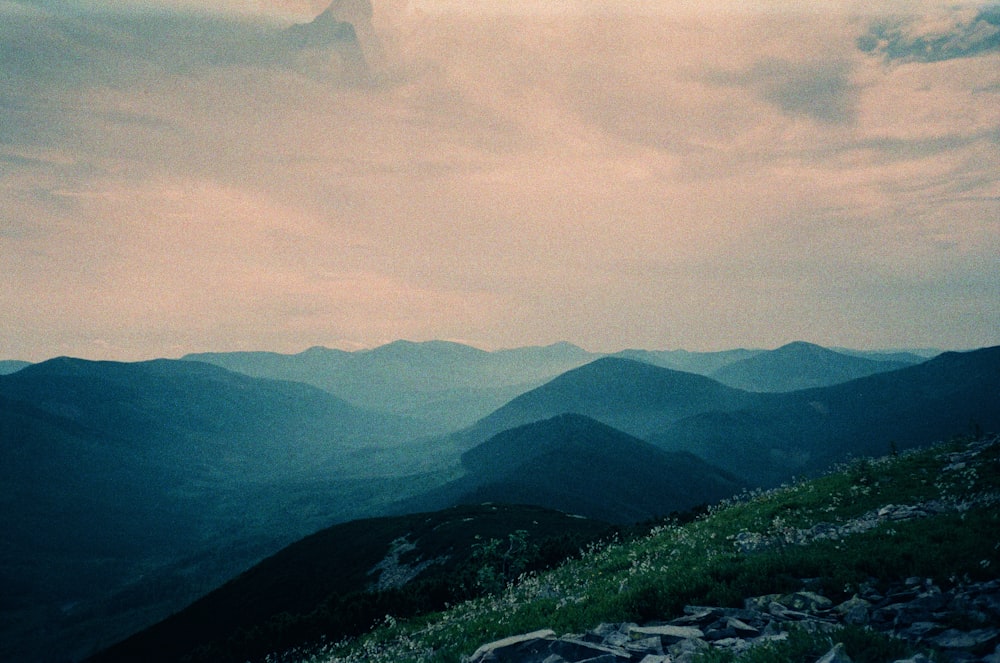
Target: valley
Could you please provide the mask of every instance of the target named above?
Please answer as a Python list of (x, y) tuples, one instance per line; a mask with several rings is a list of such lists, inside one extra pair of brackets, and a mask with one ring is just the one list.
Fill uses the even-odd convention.
[[(596, 356), (569, 344), (488, 352), (453, 343), (395, 343), (369, 351), (348, 352), (316, 348), (297, 355), (234, 353), (127, 363), (58, 358), (35, 364), (15, 364), (0, 380), (0, 497), (5, 538), (0, 548), (0, 575), (6, 588), (0, 610), (0, 657), (11, 662), (81, 660), (184, 609), (288, 545), (331, 527), (373, 528), (371, 518), (391, 518), (364, 561), (342, 563), (356, 579), (385, 555), (388, 544), (414, 534), (417, 513), (429, 522), (452, 509), (492, 504), (544, 510), (509, 517), (504, 527), (487, 526), (488, 514), (472, 510), (468, 532), (504, 540), (545, 517), (552, 542), (591, 540), (601, 532), (703, 508), (738, 493), (820, 473), (845, 459), (922, 447), (960, 432), (1000, 430), (1000, 348), (944, 353), (929, 359), (913, 354), (859, 356), (799, 342), (773, 350), (702, 353), (631, 351)], [(317, 587), (320, 602), (341, 601), (369, 590), (357, 583)], [(453, 563), (471, 559), (470, 538), (451, 541)], [(304, 620), (318, 608), (296, 589), (304, 602), (292, 611)], [(418, 571), (438, 596), (459, 594)], [(262, 608), (261, 621), (285, 610), (278, 604)], [(222, 633), (203, 635), (202, 644), (229, 637)], [(327, 554), (339, 560), (347, 553), (329, 547)], [(340, 541), (358, 541), (357, 531)]]

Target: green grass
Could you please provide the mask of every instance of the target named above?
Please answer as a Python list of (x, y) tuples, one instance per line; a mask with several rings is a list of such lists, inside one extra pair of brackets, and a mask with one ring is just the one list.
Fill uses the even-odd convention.
[[(324, 648), (309, 660), (457, 662), (484, 642), (545, 627), (560, 633), (583, 631), (601, 622), (640, 621), (676, 617), (687, 604), (741, 606), (744, 597), (802, 589), (802, 578), (818, 578), (822, 593), (835, 600), (848, 599), (861, 583), (884, 584), (912, 576), (929, 577), (944, 588), (964, 579), (991, 579), (1000, 567), (1000, 519), (995, 500), (1000, 490), (1000, 461), (996, 445), (962, 469), (943, 470), (949, 463), (948, 453), (961, 448), (955, 443), (901, 456), (854, 462), (831, 475), (775, 490), (748, 495), (711, 510), (706, 516), (688, 524), (661, 524), (643, 536), (592, 547), (582, 556), (546, 573), (525, 576), (502, 593), (465, 602), (445, 612), (405, 621), (391, 620), (364, 637)], [(841, 523), (888, 504), (913, 504), (938, 499), (955, 505), (975, 498), (987, 504), (935, 517), (885, 524), (839, 541), (823, 540), (804, 545), (776, 544), (748, 555), (737, 551), (734, 539), (740, 532), (752, 532), (776, 541), (793, 530), (822, 522)], [(810, 635), (774, 647), (824, 647), (812, 660), (830, 648), (830, 641)], [(889, 647), (880, 635), (847, 629), (838, 638), (872, 639), (871, 648)], [(797, 660), (789, 652), (768, 654), (767, 649), (752, 655), (766, 658), (741, 660)]]

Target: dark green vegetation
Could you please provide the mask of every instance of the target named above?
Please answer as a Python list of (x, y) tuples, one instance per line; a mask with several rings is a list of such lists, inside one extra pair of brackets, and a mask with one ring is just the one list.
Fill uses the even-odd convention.
[(689, 453), (665, 452), (648, 443), (582, 415), (567, 414), (504, 431), (462, 455), (462, 462), (468, 474), (419, 500), (420, 505), (439, 506), (450, 503), (491, 501), (522, 504), (535, 504), (621, 524), (629, 524), (715, 502), (739, 492), (745, 485), (736, 477), (720, 471)]
[(363, 632), (388, 614), (402, 617), (443, 609), (445, 605), (500, 589), (523, 572), (543, 569), (576, 553), (581, 547), (609, 531), (610, 525), (537, 508), (496, 505), (479, 505), (400, 517), (359, 520), (322, 530), (277, 553), (174, 616), (92, 659), (96, 663), (119, 661), (230, 661), (259, 660), (272, 651), (324, 637), (334, 639)]
[[(549, 627), (559, 633), (579, 633), (600, 623), (640, 622), (678, 617), (684, 605), (743, 606), (743, 598), (799, 590), (808, 584), (835, 601), (847, 600), (863, 584), (881, 589), (912, 576), (931, 579), (941, 587), (995, 578), (1000, 558), (1000, 513), (995, 506), (1000, 485), (1000, 440), (971, 458), (953, 464), (951, 454), (967, 450), (968, 437), (917, 452), (855, 462), (833, 474), (773, 491), (752, 493), (685, 525), (664, 524), (645, 535), (594, 548), (580, 559), (571, 560), (549, 572), (527, 577), (500, 596), (473, 600), (443, 613), (381, 626), (367, 636), (337, 647), (324, 647), (313, 660), (372, 661), (457, 661), (487, 641)], [(753, 653), (745, 661), (813, 661), (835, 641), (843, 642), (854, 660), (884, 660), (870, 657), (882, 653), (893, 656), (902, 650), (899, 643), (860, 628), (831, 634), (798, 633), (789, 642)], [(795, 533), (821, 523), (848, 524), (886, 505), (913, 505), (931, 501), (952, 506), (951, 512), (899, 522), (888, 521), (836, 540), (798, 540)], [(736, 543), (751, 536), (772, 542), (754, 551), (742, 552)], [(713, 654), (705, 661), (730, 660)]]

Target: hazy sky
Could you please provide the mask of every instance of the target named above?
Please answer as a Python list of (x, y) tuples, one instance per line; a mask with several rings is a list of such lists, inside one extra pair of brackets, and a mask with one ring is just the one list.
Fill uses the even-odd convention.
[(328, 3), (308, 0), (162, 0), (156, 1), (0, 0), (0, 357), (39, 360), (59, 354), (127, 360), (209, 350), (266, 349), (294, 353), (314, 344), (355, 349), (399, 339), (453, 339), (490, 349), (568, 340), (590, 349), (774, 347), (795, 339), (840, 346), (967, 348), (1000, 344), (1000, 5), (983, 3), (706, 0), (380, 0), (336, 0), (332, 20), (309, 24)]

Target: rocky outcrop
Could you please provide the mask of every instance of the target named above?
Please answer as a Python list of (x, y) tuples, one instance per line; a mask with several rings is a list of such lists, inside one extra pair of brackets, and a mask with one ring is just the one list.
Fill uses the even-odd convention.
[[(808, 528), (787, 528), (779, 533), (767, 535), (743, 530), (733, 538), (734, 547), (740, 552), (746, 554), (788, 545), (803, 545), (822, 540), (839, 540), (866, 532), (886, 523), (899, 522), (950, 513), (962, 513), (973, 507), (1000, 505), (1000, 494), (993, 492), (979, 493), (974, 499), (955, 500), (936, 499), (910, 505), (887, 504), (842, 523), (819, 522)], [(944, 458), (949, 463), (942, 470), (943, 475), (961, 472), (986, 449), (1000, 442), (1000, 438), (995, 436), (981, 441), (970, 443), (967, 450), (945, 454)]]
[[(802, 580), (802, 591), (745, 598), (742, 608), (687, 605), (682, 614), (661, 622), (602, 624), (585, 633), (559, 636), (549, 630), (518, 636), (480, 647), (465, 663), (688, 663), (701, 652), (724, 650), (738, 654), (763, 644), (787, 640), (794, 629), (823, 634), (835, 645), (815, 663), (851, 663), (848, 651), (837, 640), (837, 633), (845, 626), (861, 626), (904, 641), (915, 649), (929, 652), (891, 663), (969, 662), (1000, 663), (1000, 578), (976, 583), (965, 576), (965, 580), (951, 579), (955, 586), (943, 590), (930, 578), (913, 577), (876, 589), (874, 580), (862, 584), (850, 599), (835, 601), (812, 590), (820, 586), (818, 579)], [(808, 528), (772, 528), (765, 533), (743, 531), (728, 538), (742, 555), (825, 540), (842, 540), (883, 525), (1000, 505), (1000, 494), (993, 489), (958, 498), (929, 500), (914, 504), (888, 504), (846, 521), (816, 523)], [(995, 436), (969, 443), (965, 450), (942, 454), (945, 463), (939, 478), (951, 480), (955, 475), (975, 477), (977, 457), (1000, 442), (1000, 437)], [(981, 566), (988, 569), (990, 560), (982, 560)]]
[[(953, 662), (980, 661), (987, 663), (1000, 663), (1000, 580), (966, 584), (946, 592), (926, 579), (912, 578), (882, 593), (865, 586), (852, 598), (837, 604), (825, 596), (806, 590), (792, 593), (759, 596), (746, 599), (743, 608), (687, 606), (682, 616), (663, 622), (644, 624), (602, 624), (587, 633), (557, 636), (551, 629), (505, 639), (479, 647), (467, 663), (686, 663), (698, 653), (715, 648), (739, 653), (760, 644), (788, 639), (792, 627), (830, 634), (835, 641), (837, 627), (850, 624), (864, 625), (902, 639), (920, 648), (939, 652), (937, 660)], [(850, 663), (847, 654), (838, 644), (816, 663)], [(918, 663), (929, 660), (921, 655), (904, 663)]]
[(438, 564), (444, 564), (449, 560), (449, 556), (441, 556), (426, 560), (420, 559), (412, 563), (401, 562), (401, 557), (416, 550), (417, 545), (404, 536), (391, 541), (389, 553), (384, 558), (367, 572), (368, 576), (377, 575), (377, 580), (369, 585), (369, 590), (379, 592), (402, 587), (418, 576), (429, 567)]

